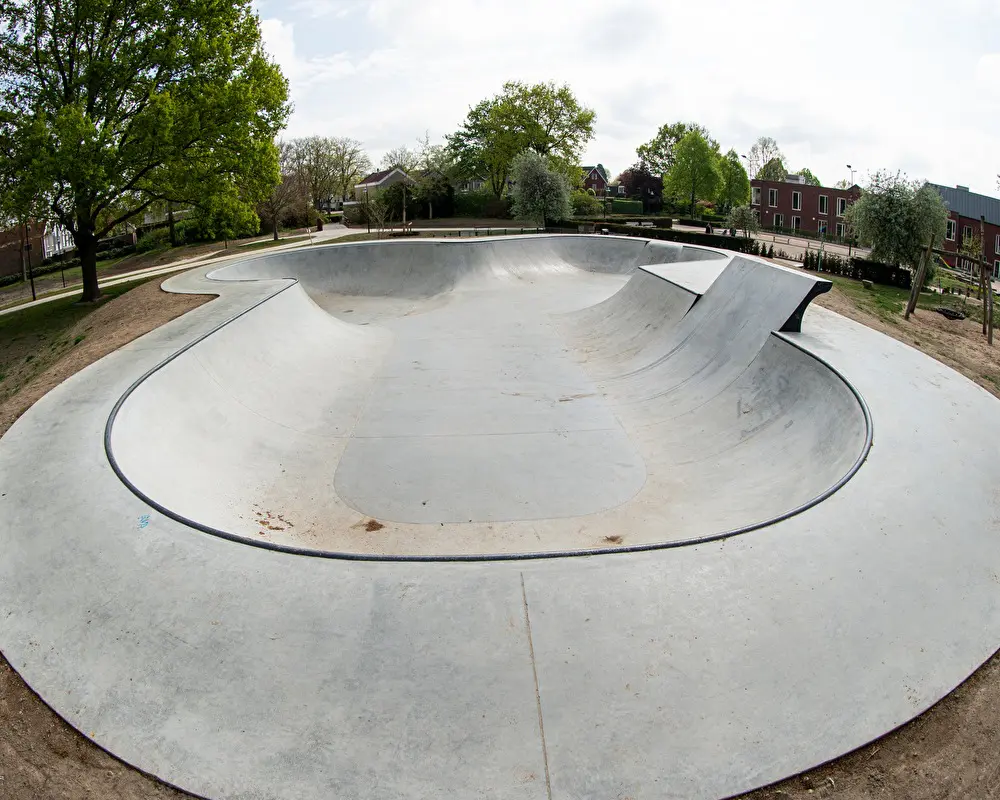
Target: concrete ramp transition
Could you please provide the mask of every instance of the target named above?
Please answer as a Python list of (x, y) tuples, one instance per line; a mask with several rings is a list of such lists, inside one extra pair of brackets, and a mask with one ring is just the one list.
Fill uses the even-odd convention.
[(120, 405), (109, 429), (109, 447), (121, 475), (136, 492), (166, 512), (201, 529), (271, 546), (378, 557), (504, 557), (677, 544), (754, 529), (808, 507), (838, 488), (862, 461), (871, 435), (863, 405), (847, 383), (828, 366), (784, 339), (779, 331), (796, 329), (805, 305), (829, 283), (754, 259), (680, 245), (614, 237), (540, 236), (464, 242), (369, 243), (292, 251), (244, 261), (209, 274), (214, 281), (286, 280), (285, 289), (197, 342), (136, 386)]

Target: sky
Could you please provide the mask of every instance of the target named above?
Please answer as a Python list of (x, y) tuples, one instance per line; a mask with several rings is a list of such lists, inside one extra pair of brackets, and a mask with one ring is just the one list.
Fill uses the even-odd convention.
[(557, 0), (255, 0), (265, 46), (289, 80), (294, 107), (286, 136), (347, 136), (360, 140), (376, 165), (387, 148), (415, 145), (427, 132), (434, 142), (458, 128), (472, 105), (499, 92), (505, 80), (568, 83), (580, 102), (596, 111), (595, 134), (583, 155), (582, 164), (603, 163), (614, 176), (636, 161), (635, 147), (652, 138), (661, 124), (683, 121), (704, 124), (723, 149), (744, 154), (760, 135), (776, 138), (791, 171), (808, 166), (826, 186), (851, 176), (863, 186), (869, 173), (883, 168), (946, 185), (962, 184), (981, 194), (1000, 195), (1000, 0), (842, 0), (834, 5), (787, 1)]

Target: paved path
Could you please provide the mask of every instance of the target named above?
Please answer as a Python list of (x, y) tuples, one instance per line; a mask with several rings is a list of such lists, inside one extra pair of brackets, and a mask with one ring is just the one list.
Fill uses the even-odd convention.
[[(991, 474), (1000, 425), (995, 397), (914, 349), (819, 308), (799, 314), (818, 284), (814, 278), (730, 254), (618, 237), (538, 237), (473, 241), (377, 243), (266, 254), (225, 268), (212, 281), (208, 267), (172, 279), (169, 290), (219, 293), (220, 297), (117, 351), (47, 394), (0, 440), (0, 647), (28, 683), (77, 729), (124, 760), (190, 791), (216, 798), (603, 797), (718, 798), (770, 782), (847, 752), (924, 711), (980, 665), (1000, 642), (1000, 503)], [(577, 523), (590, 555), (424, 562), (411, 534), (402, 560), (330, 553), (331, 540), (293, 543), (287, 523), (314, 501), (329, 510), (341, 543), (389, 505), (391, 517), (360, 528), (372, 547), (420, 529), (424, 541), (499, 525), (514, 533), (536, 529), (535, 550), (561, 550)], [(530, 451), (556, 460), (519, 462), (529, 475), (481, 469), (518, 437), (554, 430), (566, 436)], [(429, 449), (464, 426), (481, 435), (509, 421), (513, 426), (443, 453), (464, 460), (459, 471)], [(761, 510), (776, 520), (739, 535), (716, 537)], [(660, 523), (687, 494), (702, 499), (669, 525)], [(868, 403), (875, 447), (856, 437), (870, 426), (854, 390)], [(802, 483), (823, 488), (813, 504), (797, 501)], [(189, 492), (168, 493), (187, 470), (197, 477)], [(388, 460), (368, 457), (381, 440), (394, 437)], [(611, 448), (589, 446), (587, 432), (611, 435)], [(840, 476), (827, 461), (865, 458)], [(522, 518), (511, 514), (522, 496), (537, 504)], [(529, 478), (554, 490), (535, 494)]]
[[(248, 254), (240, 251), (240, 247), (247, 246), (234, 243), (231, 254), (223, 256), (216, 253), (180, 260), (164, 265), (137, 270), (106, 278), (99, 278), (99, 286), (104, 287), (112, 286), (142, 278), (168, 274), (188, 269), (208, 262), (221, 264), (233, 259), (243, 257)], [(0, 309), (0, 315), (11, 313), (56, 300), (79, 295), (82, 287), (78, 285), (65, 291), (43, 297), (37, 300), (12, 306), (8, 308)], [(355, 232), (339, 225), (325, 226), (323, 231), (314, 232), (310, 235), (313, 242), (320, 243), (349, 235)], [(265, 250), (282, 250), (305, 245), (301, 240), (285, 245), (276, 245)], [(306, 234), (294, 234), (296, 238)]]

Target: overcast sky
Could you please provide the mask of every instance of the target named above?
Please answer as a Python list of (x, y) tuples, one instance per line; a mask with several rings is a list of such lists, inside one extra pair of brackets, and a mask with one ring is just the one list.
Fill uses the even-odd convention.
[(714, 0), (710, 3), (636, 0), (255, 0), (267, 48), (289, 77), (294, 107), (287, 134), (348, 136), (361, 140), (376, 164), (386, 148), (414, 144), (427, 130), (436, 141), (459, 126), (471, 105), (498, 92), (505, 80), (568, 82), (580, 102), (596, 110), (595, 136), (584, 154), (583, 163), (603, 163), (616, 175), (635, 161), (635, 147), (653, 137), (661, 124), (681, 120), (703, 123), (723, 147), (744, 154), (758, 135), (774, 136), (793, 170), (807, 165), (826, 185), (850, 176), (845, 164), (852, 164), (862, 185), (868, 172), (884, 167), (947, 185), (961, 184), (994, 196), (1000, 166), (1000, 0), (848, 0), (824, 5), (787, 0)]

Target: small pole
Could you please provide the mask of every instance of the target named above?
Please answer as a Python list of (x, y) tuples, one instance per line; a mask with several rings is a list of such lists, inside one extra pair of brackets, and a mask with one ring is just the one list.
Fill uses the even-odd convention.
[(37, 300), (35, 286), (33, 278), (33, 270), (31, 262), (31, 254), (32, 244), (30, 240), (30, 226), (25, 223), (25, 239), (26, 237), (25, 249), (27, 256), (27, 262), (29, 279), (31, 287), (33, 301)]

